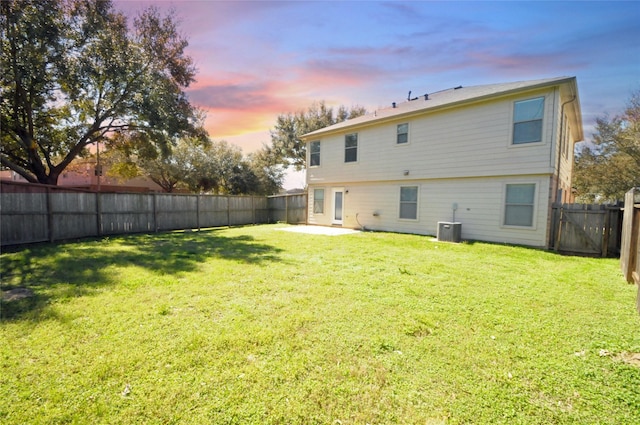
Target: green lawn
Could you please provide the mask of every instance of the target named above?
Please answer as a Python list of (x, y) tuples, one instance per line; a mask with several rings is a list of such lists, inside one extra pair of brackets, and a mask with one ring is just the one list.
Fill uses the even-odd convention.
[(640, 367), (631, 357), (640, 351), (640, 317), (635, 310), (636, 288), (623, 280), (617, 260), (569, 257), (532, 249), (481, 243), (446, 244), (428, 237), (382, 233), (364, 233), (334, 237), (289, 233), (270, 225), (184, 233), (142, 235), (26, 248), (1, 254), (2, 290), (26, 286), (36, 295), (19, 301), (3, 301), (0, 328), (0, 424), (517, 424), (640, 424)]

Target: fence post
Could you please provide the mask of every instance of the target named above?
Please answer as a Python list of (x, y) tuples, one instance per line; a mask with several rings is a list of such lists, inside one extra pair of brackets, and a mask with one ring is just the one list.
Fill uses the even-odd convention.
[(557, 203), (553, 203), (550, 208), (551, 213), (549, 217), (550, 225), (549, 230), (548, 249), (556, 249), (556, 240), (558, 212), (558, 208)]
[(101, 192), (96, 192), (96, 213), (97, 235), (98, 237), (102, 236), (102, 218), (101, 197)]
[(633, 262), (632, 248), (633, 242), (633, 189), (625, 194), (625, 199), (623, 217), (623, 226), (621, 242), (620, 263), (621, 269), (627, 282), (632, 283), (633, 281), (631, 273), (634, 267)]
[(50, 243), (54, 243), (54, 226), (53, 209), (52, 205), (53, 205), (51, 197), (51, 188), (46, 186), (46, 202), (47, 212), (48, 238)]
[(289, 224), (288, 203), (289, 199), (289, 198), (286, 194), (285, 197), (285, 223), (288, 224)]
[(197, 193), (196, 198), (196, 215), (197, 215), (196, 219), (197, 227), (198, 231), (200, 231), (200, 199), (201, 195)]
[(226, 198), (227, 204), (227, 225), (229, 228), (231, 224), (230, 221), (230, 200), (228, 195), (224, 198)]
[(557, 229), (556, 238), (554, 246), (556, 252), (558, 252), (560, 248), (561, 237), (562, 229), (562, 223), (564, 212), (564, 204), (560, 205), (559, 204), (557, 219)]
[(601, 207), (605, 215), (604, 220), (603, 239), (602, 246), (602, 250), (601, 257), (608, 257), (608, 248), (611, 229), (610, 230), (611, 223), (610, 216), (610, 212), (606, 206)]
[(154, 228), (154, 232), (157, 233), (159, 229), (158, 223), (157, 210), (157, 192), (153, 192), (153, 218)]

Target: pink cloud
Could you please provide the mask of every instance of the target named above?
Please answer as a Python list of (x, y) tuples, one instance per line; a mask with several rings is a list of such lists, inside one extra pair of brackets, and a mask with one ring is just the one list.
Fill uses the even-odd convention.
[(157, 7), (162, 14), (172, 13), (179, 23), (182, 30), (191, 38), (197, 38), (203, 34), (210, 34), (214, 32), (223, 33), (228, 27), (235, 26), (238, 22), (262, 19), (266, 13), (280, 8), (287, 7), (287, 3), (279, 2), (253, 1), (249, 2), (225, 1), (191, 0), (114, 0), (115, 9), (124, 12), (126, 16), (133, 17), (150, 6)]
[(520, 54), (498, 53), (490, 51), (475, 51), (468, 53), (468, 61), (478, 68), (492, 69), (497, 72), (514, 70), (521, 73), (524, 68), (529, 73), (540, 73), (551, 72), (552, 66), (556, 67), (560, 64), (567, 71), (580, 69), (586, 65), (586, 61), (568, 56), (559, 52), (551, 52)]
[(208, 85), (192, 89), (188, 91), (189, 97), (192, 102), (202, 107), (213, 110), (242, 111), (256, 109), (268, 109), (274, 106), (275, 102), (275, 98), (263, 87), (259, 84), (252, 85), (234, 84), (218, 84), (214, 85)]
[(207, 115), (205, 127), (213, 139), (238, 140), (249, 143), (246, 147), (250, 151), (269, 141), (268, 130), (273, 127), (279, 114), (298, 111), (310, 105), (312, 101), (295, 93), (296, 89), (280, 82), (274, 81), (257, 81), (253, 83), (248, 83), (242, 77), (236, 82), (232, 80), (204, 82), (197, 85), (188, 91), (190, 102), (206, 111)]
[[(343, 88), (366, 83), (367, 79), (363, 70), (356, 68), (349, 68), (349, 64), (335, 66), (329, 63), (313, 62), (304, 67), (289, 69), (274, 76), (267, 75), (229, 74), (221, 78), (201, 78), (187, 91), (190, 101), (207, 112), (207, 127), (212, 137), (216, 138), (254, 132), (272, 127), (278, 115), (305, 109), (315, 101), (324, 100), (336, 102), (347, 97), (339, 95)], [(352, 104), (352, 98), (347, 102)]]
[(210, 136), (215, 139), (225, 139), (232, 136), (264, 131), (270, 127), (275, 121), (273, 114), (267, 112), (253, 111), (248, 110), (241, 112), (219, 109), (207, 110), (207, 115), (205, 127), (208, 131)]
[(410, 54), (414, 48), (411, 46), (404, 46), (396, 46), (372, 47), (368, 46), (356, 47), (347, 47), (331, 48), (326, 51), (329, 54), (342, 55), (348, 57), (358, 56), (361, 57), (379, 57), (400, 56)]

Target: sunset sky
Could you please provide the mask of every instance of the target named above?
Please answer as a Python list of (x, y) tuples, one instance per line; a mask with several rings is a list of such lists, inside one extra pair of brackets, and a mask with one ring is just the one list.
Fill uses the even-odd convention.
[(640, 2), (461, 2), (401, 1), (379, 2), (297, 1), (293, 2), (177, 0), (157, 1), (117, 0), (114, 6), (132, 16), (153, 3), (163, 12), (174, 9), (180, 22), (180, 28), (189, 41), (188, 54), (194, 59), (198, 69), (197, 80), (187, 91), (191, 102), (207, 111), (206, 127), (213, 140), (223, 139), (240, 146), (246, 154), (269, 142), (269, 131), (279, 114), (305, 109), (314, 101), (325, 100), (329, 106), (362, 105), (370, 111), (404, 100), (410, 90), (416, 95), (461, 85), (466, 86), (564, 76), (577, 76), (587, 141), (591, 139), (592, 125), (597, 116), (620, 114), (632, 91), (640, 90)]

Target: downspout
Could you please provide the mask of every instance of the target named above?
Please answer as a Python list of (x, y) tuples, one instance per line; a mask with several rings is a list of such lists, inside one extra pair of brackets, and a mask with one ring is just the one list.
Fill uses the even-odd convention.
[(561, 105), (561, 113), (560, 132), (559, 141), (558, 146), (559, 146), (556, 164), (555, 172), (557, 177), (556, 198), (557, 200), (557, 193), (560, 187), (560, 173), (559, 175), (562, 152), (562, 141), (564, 137), (564, 117), (565, 119), (564, 109), (566, 105), (575, 101), (577, 97), (574, 93), (572, 100), (571, 99), (565, 102)]

